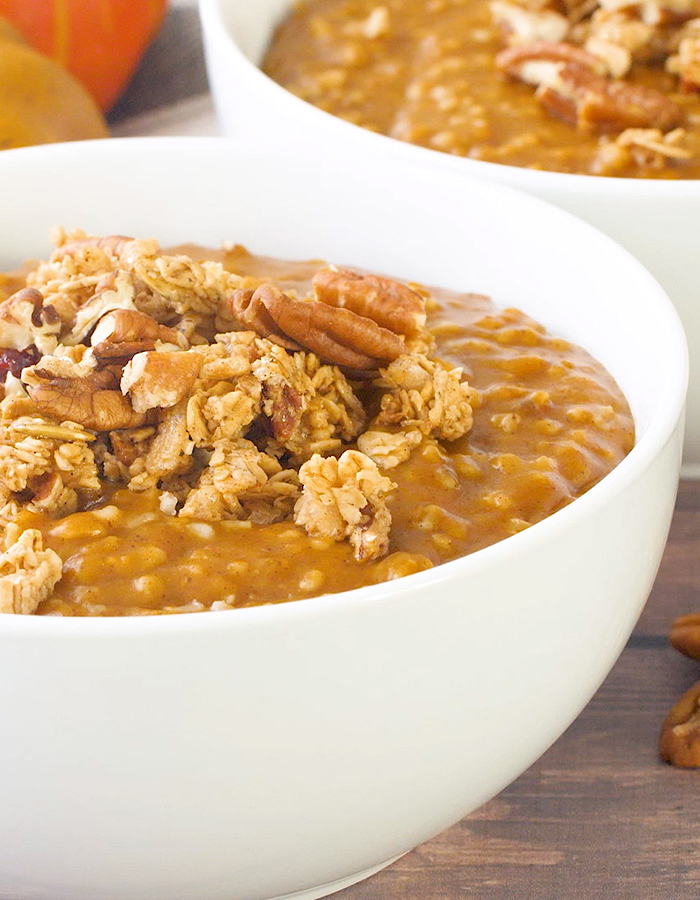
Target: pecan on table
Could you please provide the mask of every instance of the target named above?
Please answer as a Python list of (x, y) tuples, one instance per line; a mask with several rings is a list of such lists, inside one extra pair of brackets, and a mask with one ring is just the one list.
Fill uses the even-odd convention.
[(425, 300), (405, 284), (388, 278), (374, 275), (361, 275), (349, 270), (328, 267), (317, 272), (312, 280), (317, 300), (330, 306), (347, 309), (359, 315), (371, 319), (379, 325), (397, 334), (411, 336), (419, 332), (426, 322)]
[(672, 626), (669, 638), (671, 644), (676, 650), (693, 659), (700, 660), (700, 612), (679, 617), (674, 622)]
[(691, 768), (700, 767), (700, 680), (686, 692), (671, 710), (662, 726), (659, 742), (659, 751), (662, 759), (678, 767)]

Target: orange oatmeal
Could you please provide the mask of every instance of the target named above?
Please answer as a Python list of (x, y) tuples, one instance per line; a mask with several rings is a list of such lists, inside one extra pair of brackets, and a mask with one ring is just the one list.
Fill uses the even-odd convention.
[(635, 430), (628, 405), (609, 373), (583, 350), (551, 334), (517, 309), (497, 310), (486, 296), (430, 288), (315, 261), (287, 262), (254, 255), (237, 245), (216, 252), (190, 245), (163, 251), (156, 241), (116, 236), (101, 238), (57, 230), (52, 257), (0, 280), (0, 612), (63, 615), (141, 615), (243, 607), (333, 593), (418, 572), (512, 536), (568, 504), (595, 484), (630, 451)]
[(277, 28), (263, 62), (264, 72), (302, 99), (357, 125), (404, 141), (455, 155), (535, 169), (609, 176), (678, 179), (700, 179), (700, 0), (394, 0), (299, 0)]

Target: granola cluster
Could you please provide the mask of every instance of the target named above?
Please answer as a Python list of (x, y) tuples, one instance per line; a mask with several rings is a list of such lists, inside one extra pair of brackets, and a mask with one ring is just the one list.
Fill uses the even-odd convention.
[(210, 521), (237, 519), (265, 525), (291, 519), (310, 535), (349, 541), (358, 561), (376, 559), (388, 553), (391, 516), (386, 499), (397, 486), (384, 474), (426, 441), (455, 440), (471, 428), (474, 393), (457, 369), (434, 357), (423, 297), (401, 282), (330, 267), (318, 270), (309, 297), (285, 293), (273, 284), (229, 273), (220, 263), (164, 252), (155, 241), (116, 236), (101, 238), (58, 230), (53, 255), (27, 273), (20, 288), (0, 302), (0, 539), (0, 612), (33, 613), (61, 578), (61, 562), (36, 529), (19, 530), (16, 521), (23, 509), (61, 518), (93, 504), (121, 485), (136, 493), (156, 489), (164, 514)]
[(659, 169), (700, 157), (698, 134), (688, 131), (684, 108), (663, 91), (629, 79), (635, 68), (646, 67), (676, 76), (676, 93), (700, 92), (700, 0), (511, 0), (491, 0), (491, 15), (501, 28), (506, 45), (497, 58), (498, 65), (508, 76), (535, 86), (537, 99), (547, 112), (584, 132), (603, 136), (593, 173), (604, 175), (626, 174), (632, 168)]

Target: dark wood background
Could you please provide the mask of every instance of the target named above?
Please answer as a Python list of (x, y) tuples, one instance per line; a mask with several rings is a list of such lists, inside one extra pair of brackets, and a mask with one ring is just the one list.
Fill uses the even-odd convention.
[[(506, 900), (698, 900), (700, 896), (700, 772), (677, 770), (659, 761), (656, 742), (661, 721), (680, 694), (700, 678), (700, 665), (686, 659), (669, 647), (667, 637), (671, 623), (678, 615), (700, 610), (700, 482), (682, 482), (669, 542), (650, 600), (621, 658), (590, 704), (560, 740), (545, 755), (505, 791), (457, 825), (423, 845), (371, 879), (337, 894), (338, 900)], [(199, 23), (194, 0), (179, 0), (172, 5), (164, 27), (145, 56), (126, 93), (110, 113), (114, 134), (218, 134), (207, 86)]]

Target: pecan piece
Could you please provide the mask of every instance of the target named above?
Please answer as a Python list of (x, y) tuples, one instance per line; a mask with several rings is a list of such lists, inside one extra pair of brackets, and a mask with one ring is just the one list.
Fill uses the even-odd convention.
[(700, 767), (700, 680), (682, 696), (669, 713), (662, 727), (659, 742), (659, 751), (662, 759), (676, 766), (689, 768)]
[(282, 445), (289, 440), (298, 428), (304, 408), (303, 398), (288, 382), (282, 382), (276, 390), (268, 383), (263, 383), (262, 390), (263, 405), (269, 401), (270, 412), (269, 417), (273, 435)]
[(534, 85), (539, 85), (553, 78), (561, 66), (566, 65), (580, 66), (600, 75), (604, 74), (606, 70), (604, 65), (597, 57), (578, 46), (564, 42), (534, 41), (530, 43), (507, 48), (496, 54), (496, 65), (504, 72), (510, 76)]
[(682, 122), (684, 115), (682, 108), (663, 93), (651, 88), (605, 79), (587, 70), (572, 65), (563, 67), (559, 74), (559, 84), (552, 86), (543, 85), (537, 92), (538, 99), (546, 110), (583, 130), (599, 132), (613, 132), (631, 128), (658, 128), (665, 132), (674, 128)]
[(73, 378), (55, 374), (35, 366), (31, 371), (31, 383), (27, 383), (28, 393), (42, 414), (60, 421), (71, 421), (95, 431), (105, 431), (139, 426), (147, 420), (144, 414), (135, 412), (129, 399), (118, 390), (118, 381), (113, 372), (107, 369), (95, 371), (86, 376)]
[[(307, 348), (323, 360), (357, 372), (374, 372), (380, 365), (394, 360), (406, 350), (401, 337), (365, 316), (359, 315), (348, 309), (333, 307), (318, 301), (293, 299), (275, 287), (268, 285), (261, 285), (250, 298), (249, 308), (259, 302), (274, 325), (275, 333), (264, 335), (278, 343), (283, 343), (277, 336), (292, 340), (296, 346)], [(264, 321), (260, 328), (269, 331), (268, 322)]]
[(547, 46), (540, 43), (524, 47), (508, 48), (497, 55), (497, 64), (509, 75), (537, 86), (536, 96), (547, 112), (584, 131), (603, 132), (620, 131), (626, 128), (657, 128), (667, 131), (679, 125), (685, 117), (682, 108), (663, 93), (654, 89), (605, 78), (600, 74), (602, 63), (584, 50), (565, 44)]
[(108, 313), (115, 310), (135, 310), (134, 302), (135, 290), (127, 274), (123, 272), (106, 274), (96, 286), (95, 292), (91, 299), (77, 310), (70, 332), (62, 338), (62, 342), (66, 345), (70, 346), (82, 343), (101, 319)]
[(191, 391), (201, 366), (201, 357), (191, 353), (148, 351), (138, 353), (129, 361), (124, 369), (120, 385), (123, 394), (129, 394), (133, 408), (138, 414), (154, 408), (168, 408), (174, 406)]
[(669, 638), (671, 644), (676, 650), (693, 659), (700, 660), (700, 613), (692, 613), (681, 617), (675, 620), (672, 626)]
[(173, 344), (182, 347), (187, 342), (177, 331), (161, 324), (147, 314), (134, 309), (117, 309), (103, 316), (95, 327), (91, 336), (91, 342), (95, 357), (98, 361), (130, 358), (139, 352), (153, 350), (158, 342)]
[(372, 275), (361, 275), (349, 270), (329, 268), (318, 271), (313, 277), (312, 282), (317, 300), (331, 306), (348, 309), (357, 314), (371, 319), (379, 325), (395, 333), (410, 336), (416, 334), (426, 323), (425, 300), (406, 285), (389, 278)]

